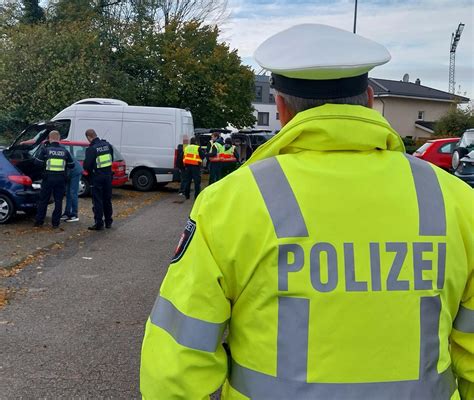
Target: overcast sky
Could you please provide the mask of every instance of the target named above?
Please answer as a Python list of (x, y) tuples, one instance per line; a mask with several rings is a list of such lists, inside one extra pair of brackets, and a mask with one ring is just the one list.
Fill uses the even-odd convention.
[[(456, 52), (456, 92), (461, 85), (461, 95), (467, 93), (467, 97), (474, 97), (474, 35), (473, 0), (358, 0), (357, 33), (365, 37), (379, 42), (388, 48), (392, 56), (392, 61), (371, 71), (371, 77), (401, 80), (404, 74), (408, 73), (412, 82), (420, 77), (422, 85), (448, 91), (449, 54), (451, 35), (457, 28), (460, 21), (466, 25)], [(268, 37), (288, 27), (302, 23), (322, 23), (352, 31), (355, 0), (335, 0), (331, 1), (317, 0), (229, 0), (230, 18), (222, 27), (222, 39), (228, 42), (232, 48), (236, 48), (244, 63), (251, 65), (258, 73), (259, 69), (252, 57), (257, 46)]]

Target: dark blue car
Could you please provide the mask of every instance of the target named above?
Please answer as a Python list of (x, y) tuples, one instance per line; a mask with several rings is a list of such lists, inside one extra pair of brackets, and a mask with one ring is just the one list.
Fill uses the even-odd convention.
[(61, 127), (54, 123), (39, 123), (30, 126), (22, 132), (8, 148), (0, 149), (0, 224), (6, 223), (19, 211), (34, 213), (41, 188), (41, 177), (42, 171), (34, 165), (33, 156), (43, 140), (45, 140), (50, 131), (54, 129), (62, 130)]
[(6, 223), (14, 216), (17, 211), (34, 212), (40, 190), (40, 184), (34, 184), (31, 178), (23, 173), (17, 168), (5, 157), (4, 150), (0, 150), (0, 224)]

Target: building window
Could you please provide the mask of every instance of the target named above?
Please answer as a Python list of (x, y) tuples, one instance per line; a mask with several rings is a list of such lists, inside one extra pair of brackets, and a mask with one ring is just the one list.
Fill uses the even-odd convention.
[(262, 86), (256, 86), (255, 89), (255, 99), (256, 101), (260, 101), (261, 103), (262, 99)]
[(276, 114), (276, 120), (279, 120), (280, 118), (278, 111)]
[(424, 113), (426, 112), (422, 111), (418, 111), (418, 120), (424, 120)]
[(271, 104), (275, 104), (275, 99), (274, 95), (270, 93), (269, 96), (269, 103)]
[(269, 126), (269, 113), (267, 112), (258, 112), (258, 120), (257, 124), (261, 126)]

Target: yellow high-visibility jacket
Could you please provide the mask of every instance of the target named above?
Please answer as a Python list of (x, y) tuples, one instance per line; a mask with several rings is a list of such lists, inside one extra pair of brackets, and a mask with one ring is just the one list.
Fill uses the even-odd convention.
[[(222, 398), (228, 400), (340, 400), (425, 400), (474, 399), (474, 191), (463, 182), (432, 165), (404, 154), (401, 139), (378, 112), (361, 106), (327, 105), (299, 113), (280, 133), (258, 149), (247, 164), (223, 180), (205, 189), (197, 200), (146, 327), (141, 360), (141, 391), (144, 399), (206, 399), (224, 382)], [(227, 355), (221, 343), (226, 326), (231, 355)], [(238, 216), (238, 223), (228, 224), (229, 219)]]

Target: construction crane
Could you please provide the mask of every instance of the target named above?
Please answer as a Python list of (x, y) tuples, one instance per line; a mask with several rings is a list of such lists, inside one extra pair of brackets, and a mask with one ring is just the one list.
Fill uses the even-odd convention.
[(449, 78), (449, 93), (455, 94), (455, 58), (457, 46), (460, 40), (462, 32), (463, 32), (465, 24), (460, 23), (455, 33), (452, 33), (450, 52)]

